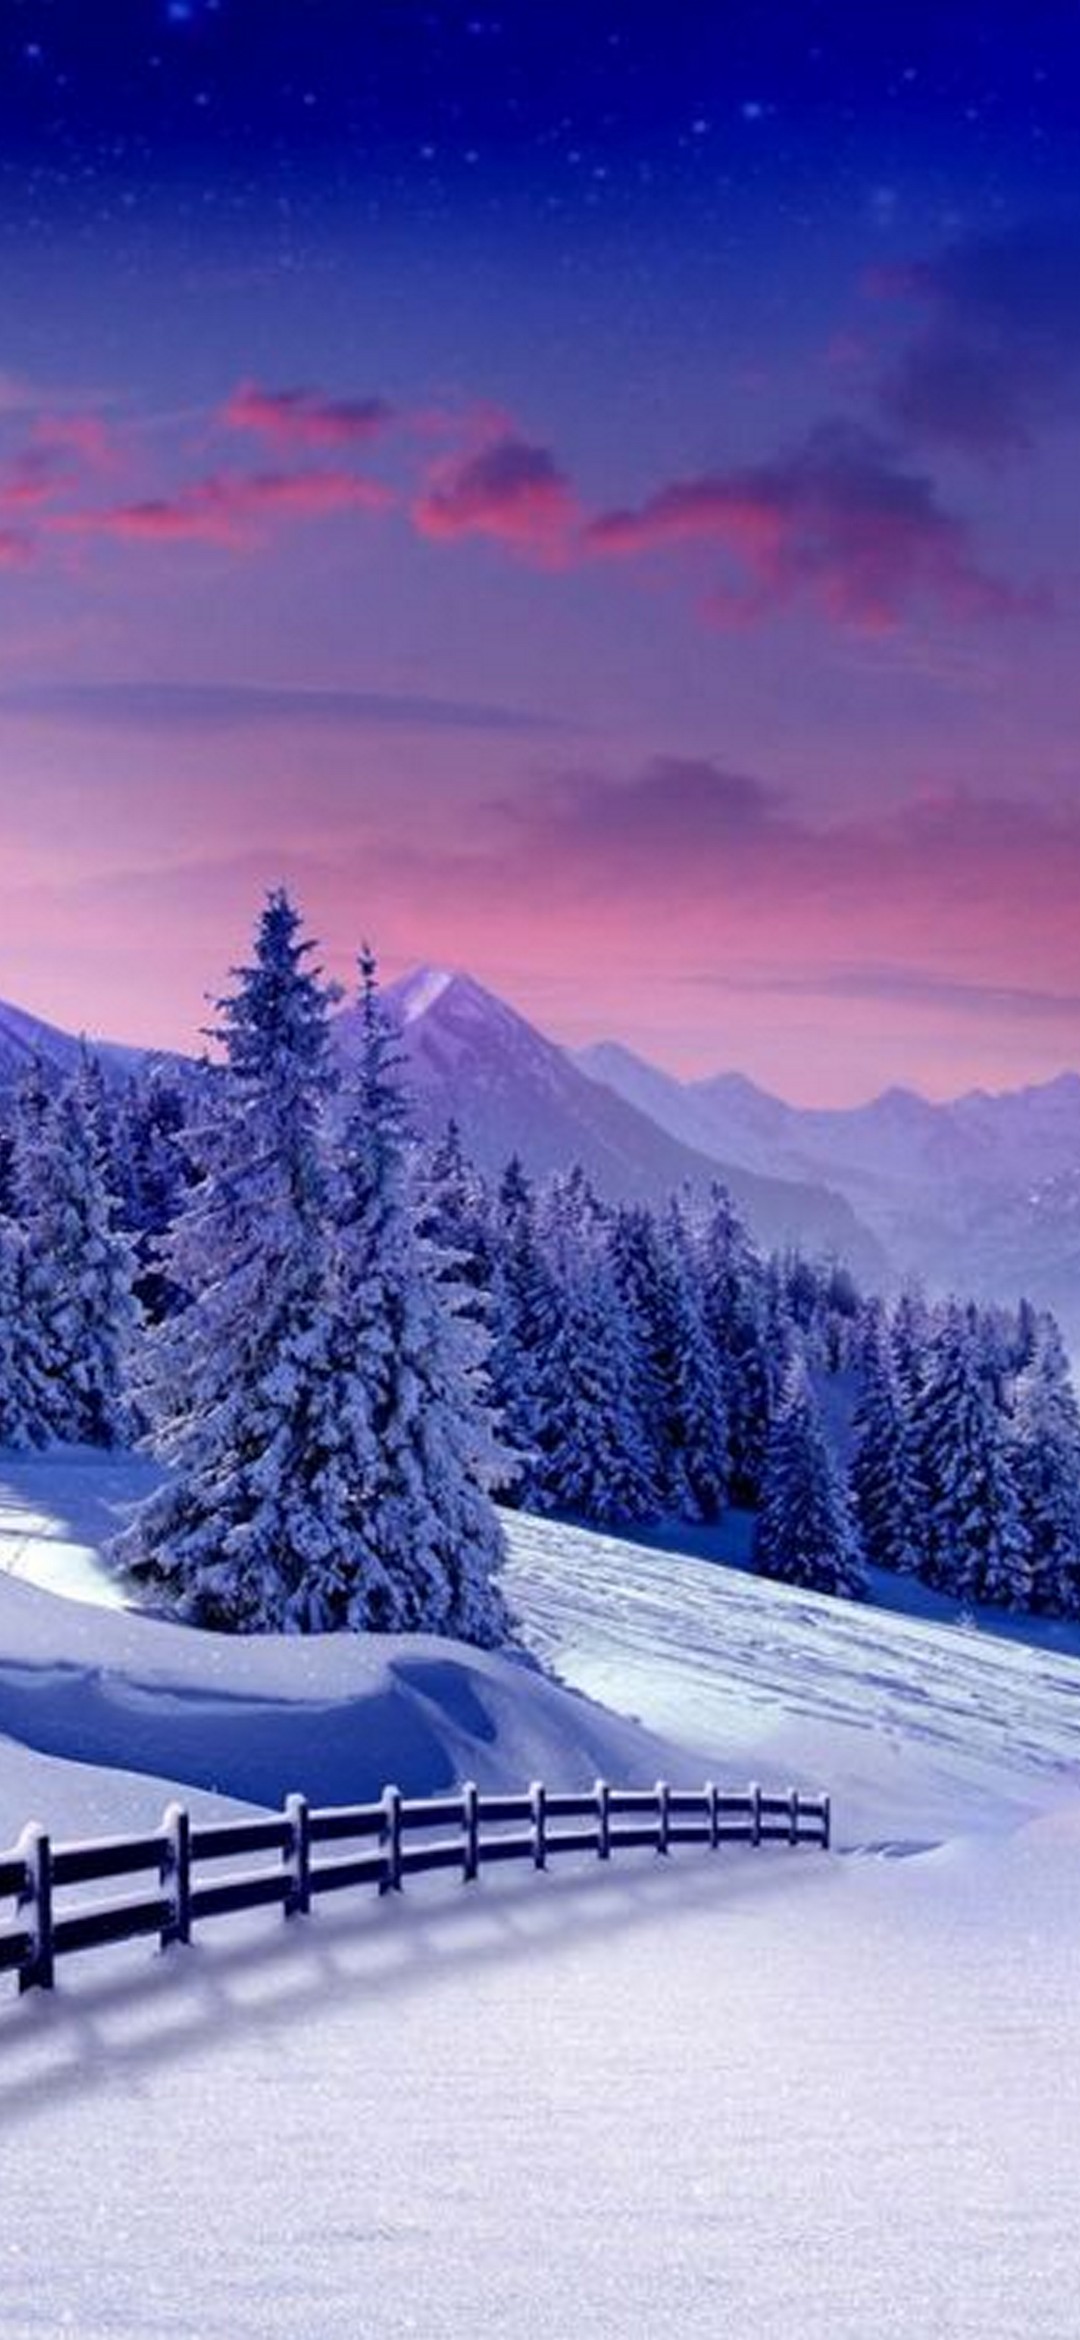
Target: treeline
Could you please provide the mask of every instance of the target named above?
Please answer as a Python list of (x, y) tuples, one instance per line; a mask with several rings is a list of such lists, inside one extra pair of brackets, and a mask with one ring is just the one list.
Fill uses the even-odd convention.
[(493, 1339), (489, 1365), (497, 1406), (522, 1468), (506, 1499), (615, 1529), (665, 1520), (716, 1522), (731, 1503), (755, 1510), (754, 1556), (762, 1574), (853, 1597), (867, 1591), (867, 1566), (909, 1573), (958, 1600), (1080, 1616), (1080, 1413), (1055, 1318), (1024, 1303), (1015, 1311), (905, 1293), (891, 1305), (861, 1294), (845, 1267), (789, 1253), (762, 1258), (721, 1188), (704, 1209), (674, 1200), (663, 1212), (603, 1206), (578, 1170), (534, 1193), (515, 1164), (491, 1196), (452, 1144), (444, 1149), (437, 1186), (439, 1234), (464, 1264)]
[(908, 1572), (958, 1599), (1080, 1615), (1080, 1419), (1057, 1326), (1046, 1313), (865, 1297), (842, 1265), (757, 1252), (724, 1189), (653, 1210), (604, 1204), (578, 1168), (535, 1187), (516, 1161), (493, 1183), (470, 1166), (454, 1129), (434, 1148), (413, 1141), (396, 1041), (382, 1014), (371, 957), (361, 959), (359, 1039), (347, 1065), (332, 1042), (333, 991), (313, 969), (294, 906), (278, 892), (261, 917), (253, 957), (220, 1007), (221, 1062), (189, 1070), (163, 1067), (110, 1089), (88, 1056), (74, 1080), (57, 1089), (32, 1068), (0, 1139), (0, 1442), (26, 1446), (71, 1439), (109, 1446), (145, 1435), (169, 1471), (115, 1547), (116, 1560), (155, 1603), (195, 1622), (240, 1630), (431, 1629), (491, 1644), (507, 1629), (497, 1578), (503, 1540), (493, 1499), (614, 1529), (717, 1521), (732, 1504), (754, 1511), (757, 1568), (783, 1580), (858, 1598), (872, 1566)]

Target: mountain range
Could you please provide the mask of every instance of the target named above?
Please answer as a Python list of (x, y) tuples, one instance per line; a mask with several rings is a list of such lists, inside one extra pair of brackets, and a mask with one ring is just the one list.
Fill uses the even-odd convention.
[[(438, 1135), (452, 1118), (481, 1168), (497, 1173), (515, 1152), (537, 1177), (579, 1160), (600, 1192), (613, 1199), (658, 1202), (680, 1187), (703, 1195), (717, 1178), (727, 1186), (760, 1242), (834, 1251), (871, 1285), (917, 1274), (934, 1289), (957, 1288), (1004, 1301), (1027, 1295), (1056, 1309), (1074, 1342), (1080, 1342), (1080, 1075), (1068, 1072), (1044, 1084), (996, 1094), (976, 1090), (943, 1104), (897, 1087), (856, 1108), (792, 1107), (734, 1071), (683, 1083), (617, 1043), (604, 1041), (573, 1055), (465, 973), (424, 967), (388, 986), (384, 996), (400, 1028), (415, 1119), (424, 1134)], [(0, 1086), (11, 1086), (34, 1056), (63, 1076), (78, 1063), (79, 1040), (15, 1007), (0, 1003)], [(107, 1071), (120, 1077), (146, 1058), (143, 1051), (94, 1042)], [(347, 1056), (355, 1045), (356, 1009), (344, 1008), (335, 1019), (338, 1043)]]

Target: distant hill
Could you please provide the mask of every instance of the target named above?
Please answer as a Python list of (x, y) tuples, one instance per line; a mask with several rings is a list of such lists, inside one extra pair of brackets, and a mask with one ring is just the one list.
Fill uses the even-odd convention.
[[(871, 1281), (887, 1274), (886, 1256), (846, 1202), (820, 1182), (760, 1175), (674, 1136), (643, 1111), (585, 1073), (570, 1055), (467, 974), (424, 968), (388, 988), (385, 1000), (401, 1026), (415, 1115), (426, 1134), (437, 1135), (451, 1118), (459, 1124), (467, 1149), (484, 1169), (498, 1173), (515, 1152), (537, 1177), (580, 1162), (600, 1192), (614, 1200), (661, 1202), (684, 1184), (703, 1196), (718, 1178), (726, 1184), (761, 1242), (836, 1251)], [(356, 1009), (343, 1010), (336, 1027), (346, 1051), (356, 1028)]]
[(1025, 1294), (1056, 1309), (1074, 1341), (1080, 1341), (1080, 1252), (1077, 1199), (1080, 1188), (1080, 1076), (1069, 1071), (1048, 1082), (997, 1095), (975, 1090), (946, 1103), (933, 1102), (906, 1088), (891, 1088), (865, 1105), (840, 1110), (792, 1107), (733, 1072), (683, 1084), (616, 1044), (604, 1043), (580, 1053), (578, 1065), (653, 1116), (671, 1134), (755, 1171), (766, 1165), (778, 1177), (822, 1181), (841, 1193), (882, 1244), (899, 1272), (924, 1275), (935, 1288), (957, 1287), (1007, 1301)]
[[(36, 1061), (61, 1079), (77, 1070), (83, 1044), (79, 1038), (33, 1016), (10, 1003), (0, 1002), (0, 1089), (16, 1085), (30, 1065)], [(87, 1044), (109, 1077), (123, 1078), (143, 1062), (149, 1052), (95, 1039)]]

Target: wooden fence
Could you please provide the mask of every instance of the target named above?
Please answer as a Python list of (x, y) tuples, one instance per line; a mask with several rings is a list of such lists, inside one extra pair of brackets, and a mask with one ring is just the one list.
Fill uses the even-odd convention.
[[(676, 1845), (778, 1844), (830, 1847), (831, 1819), (829, 1797), (764, 1793), (756, 1784), (740, 1795), (716, 1787), (624, 1789), (599, 1780), (591, 1791), (556, 1793), (535, 1782), (524, 1795), (482, 1794), (472, 1782), (453, 1794), (407, 1800), (391, 1785), (375, 1803), (313, 1809), (302, 1795), (290, 1795), (281, 1814), (193, 1825), (184, 1806), (170, 1804), (159, 1827), (144, 1834), (54, 1844), (39, 1824), (27, 1826), (17, 1846), (0, 1856), (0, 1902), (15, 1900), (14, 1921), (0, 1926), (0, 1972), (15, 1972), (20, 1992), (53, 1986), (56, 1959), (86, 1948), (154, 1935), (162, 1948), (189, 1941), (195, 1922), (264, 1906), (279, 1906), (287, 1918), (306, 1913), (317, 1896), (364, 1885), (398, 1891), (406, 1876), (447, 1868), (470, 1882), (485, 1865), (521, 1859), (540, 1870), (560, 1854), (595, 1852), (601, 1861), (622, 1850), (643, 1846), (665, 1856)], [(152, 1890), (121, 1899), (63, 1900), (64, 1890), (137, 1875), (153, 1875)], [(214, 1875), (213, 1863), (276, 1855), (274, 1864)], [(352, 1846), (351, 1850), (316, 1860), (317, 1847)]]

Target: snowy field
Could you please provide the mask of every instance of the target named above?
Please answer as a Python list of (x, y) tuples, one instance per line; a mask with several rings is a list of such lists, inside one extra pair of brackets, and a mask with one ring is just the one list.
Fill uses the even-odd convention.
[(1065, 1656), (934, 1623), (848, 1607), (538, 1521), (514, 1523), (510, 1591), (528, 1641), (571, 1684), (643, 1723), (609, 1717), (515, 1663), (433, 1643), (228, 1643), (40, 1589), (44, 1580), (102, 1598), (93, 1545), (130, 1469), (71, 1456), (62, 1468), (0, 1462), (0, 1670), (4, 1835), (47, 1798), (59, 1826), (101, 1829), (153, 1818), (173, 1781), (262, 1801), (304, 1747), (342, 1783), (405, 1768), (520, 1782), (529, 1772), (746, 1777), (832, 1788), (844, 1854), (733, 1851), (493, 1876), (471, 1888), (418, 1880), (394, 1906), (365, 1897), (286, 1927), (264, 1914), (227, 1922), (162, 1960), (141, 1944), (64, 1963), (55, 1998), (0, 2005), (0, 2121), (4, 2142), (0, 2325), (6, 2337), (318, 2340), (531, 2340), (676, 2340), (1076, 2340), (1075, 2204), (1080, 2195), (1080, 1666)]

